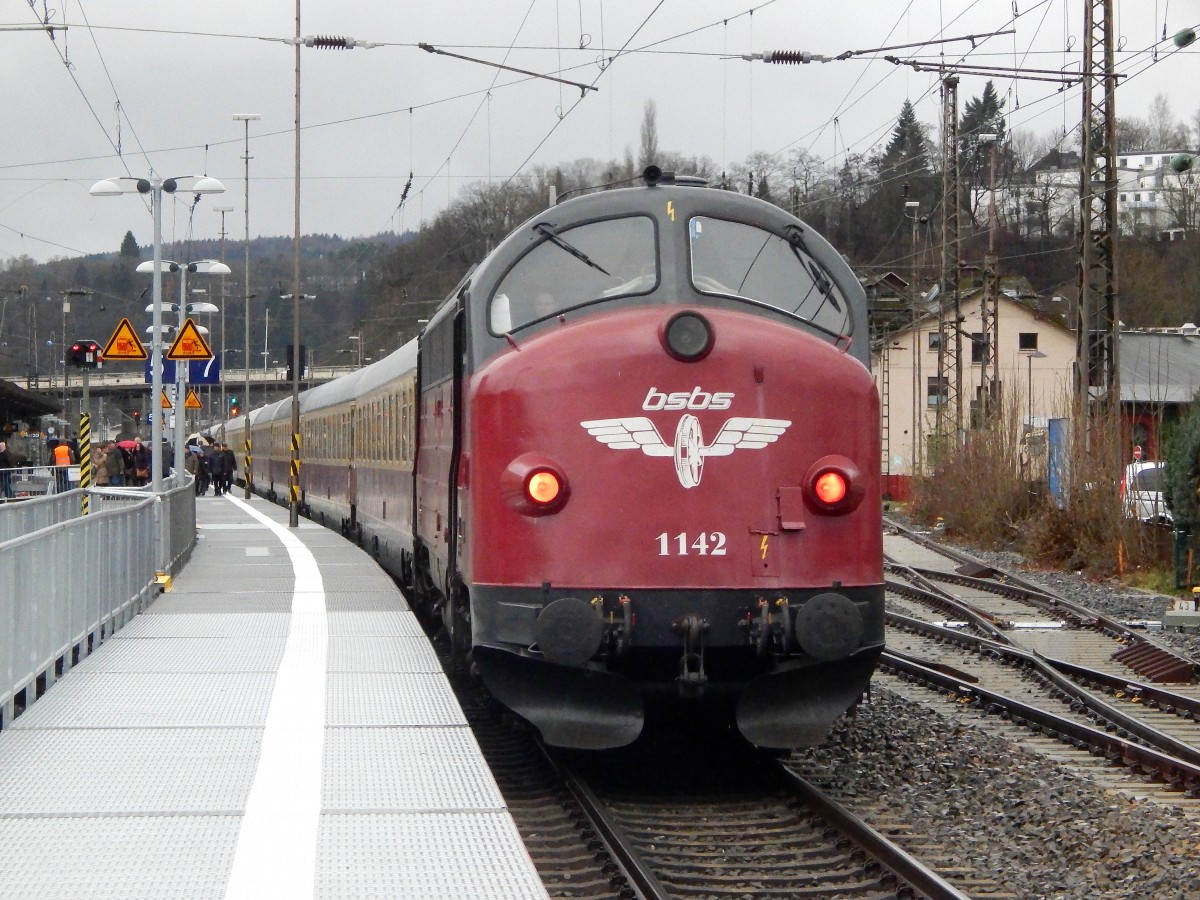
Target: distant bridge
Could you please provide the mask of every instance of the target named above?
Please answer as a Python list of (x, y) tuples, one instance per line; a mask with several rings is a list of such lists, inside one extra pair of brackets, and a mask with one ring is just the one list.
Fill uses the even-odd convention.
[[(93, 429), (105, 437), (105, 431), (146, 429), (149, 415), (160, 406), (150, 397), (151, 385), (146, 380), (144, 371), (105, 372), (101, 370), (89, 372), (89, 406), (93, 416)], [(241, 411), (286, 397), (292, 388), (286, 367), (253, 368), (249, 372), (250, 394), (244, 397), (247, 375), (245, 369), (223, 369), (220, 384), (193, 384), (188, 387), (194, 389), (204, 405), (202, 410), (188, 410), (188, 417), (192, 430), (204, 428), (225, 418), (221, 405), (221, 387), (223, 383), (226, 397), (237, 396)], [(53, 417), (65, 428), (73, 430), (78, 426), (83, 389), (83, 375), (78, 369), (66, 373), (58, 372), (48, 376), (4, 376), (5, 380), (38, 394), (63, 408), (63, 417)], [(355, 366), (313, 366), (304, 370), (300, 385), (301, 391), (356, 371)], [(135, 410), (140, 413), (143, 422), (137, 423), (130, 414)], [(164, 389), (171, 397), (173, 383), (163, 382)]]

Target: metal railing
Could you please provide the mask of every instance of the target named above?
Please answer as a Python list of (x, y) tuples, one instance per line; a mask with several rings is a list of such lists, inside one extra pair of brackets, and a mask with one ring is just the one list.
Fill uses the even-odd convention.
[(147, 490), (114, 488), (93, 490), (90, 515), (81, 515), (83, 491), (77, 490), (0, 506), (0, 728), (7, 724), (69, 669), (148, 604), (158, 590), (161, 573), (179, 572), (195, 545), (195, 494), (191, 476), (169, 482), (176, 485), (156, 497)]

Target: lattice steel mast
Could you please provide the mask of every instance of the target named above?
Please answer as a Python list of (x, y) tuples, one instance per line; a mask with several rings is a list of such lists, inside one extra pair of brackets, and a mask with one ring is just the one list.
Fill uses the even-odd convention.
[(940, 441), (946, 442), (952, 432), (955, 446), (960, 442), (963, 431), (962, 371), (961, 362), (961, 314), (959, 296), (959, 236), (960, 192), (958, 101), (958, 78), (952, 74), (942, 79), (943, 158), (942, 162), (943, 186), (942, 246), (940, 279), (942, 288), (939, 310), (938, 382), (942, 397), (936, 409), (936, 432)]
[(1077, 353), (1075, 367), (1078, 439), (1086, 440), (1093, 405), (1101, 403), (1114, 413), (1119, 405), (1118, 344), (1117, 238), (1117, 197), (1116, 132), (1113, 0), (1086, 0), (1083, 75), (1083, 104), (1080, 197), (1080, 273), (1078, 307)]

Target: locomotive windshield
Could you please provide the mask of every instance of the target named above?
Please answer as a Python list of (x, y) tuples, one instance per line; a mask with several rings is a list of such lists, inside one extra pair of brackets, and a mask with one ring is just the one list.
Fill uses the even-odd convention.
[(850, 308), (844, 297), (821, 266), (807, 252), (801, 230), (797, 228), (786, 238), (752, 225), (697, 215), (689, 221), (691, 275), (693, 286), (702, 293), (742, 298), (783, 310), (831, 336), (849, 335), (851, 330)]
[(597, 299), (648, 293), (658, 285), (659, 275), (654, 222), (646, 216), (632, 216), (592, 222), (559, 231), (545, 221), (532, 226), (545, 239), (518, 260), (501, 281), (492, 297), (489, 322), (493, 333), (504, 334)]

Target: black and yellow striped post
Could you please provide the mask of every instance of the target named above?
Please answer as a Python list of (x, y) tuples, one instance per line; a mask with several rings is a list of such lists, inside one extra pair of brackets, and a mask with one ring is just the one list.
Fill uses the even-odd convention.
[(253, 492), (252, 471), (252, 444), (247, 425), (247, 436), (244, 443), (245, 452), (244, 461), (244, 495), (245, 499), (250, 499)]
[(293, 433), (291, 437), (292, 457), (290, 467), (289, 487), (290, 491), (290, 502), (292, 510), (298, 510), (300, 489), (300, 433)]
[(87, 516), (90, 510), (90, 496), (88, 492), (92, 486), (91, 454), (90, 439), (90, 416), (85, 412), (80, 415), (79, 442), (80, 486), (83, 491), (81, 503), (81, 514)]

